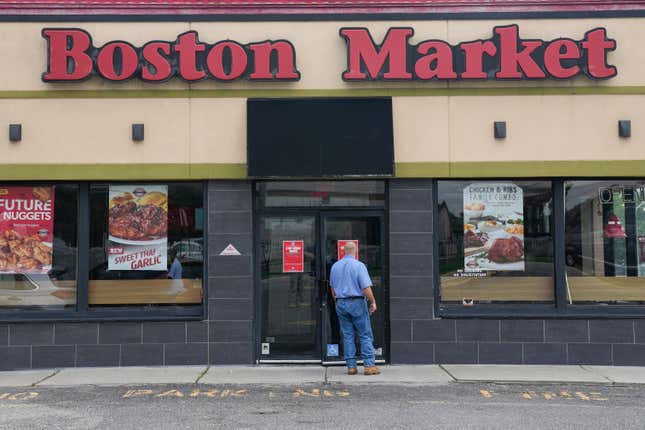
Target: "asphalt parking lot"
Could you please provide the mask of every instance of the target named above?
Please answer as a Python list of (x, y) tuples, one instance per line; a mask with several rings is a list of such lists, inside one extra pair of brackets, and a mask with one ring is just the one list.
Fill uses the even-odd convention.
[(173, 429), (177, 428), (206, 429), (285, 429), (322, 428), (357, 429), (380, 428), (394, 429), (427, 428), (450, 429), (643, 429), (645, 424), (645, 385), (609, 386), (570, 384), (541, 384), (450, 383), (438, 385), (367, 385), (321, 384), (286, 385), (216, 385), (194, 384), (103, 387), (93, 386), (59, 387), (21, 387), (0, 389), (0, 429)]

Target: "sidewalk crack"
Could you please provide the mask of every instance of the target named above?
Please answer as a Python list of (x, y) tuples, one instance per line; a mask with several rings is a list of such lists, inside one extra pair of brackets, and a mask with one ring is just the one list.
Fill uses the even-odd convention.
[(198, 384), (201, 379), (206, 375), (210, 368), (210, 365), (209, 365), (200, 373), (194, 383), (197, 384)]
[(48, 375), (41, 379), (31, 384), (32, 387), (36, 386), (41, 383), (48, 379), (49, 379), (61, 372), (61, 369), (56, 369), (52, 374)]
[(444, 371), (448, 376), (452, 378), (454, 382), (458, 382), (458, 379), (445, 368), (442, 364), (438, 364), (438, 367)]
[(613, 385), (617, 383), (616, 382), (599, 372), (596, 372), (591, 369), (590, 369), (583, 365), (579, 365), (579, 367), (585, 371), (594, 375), (595, 376), (599, 376), (604, 379), (608, 381), (609, 383)]

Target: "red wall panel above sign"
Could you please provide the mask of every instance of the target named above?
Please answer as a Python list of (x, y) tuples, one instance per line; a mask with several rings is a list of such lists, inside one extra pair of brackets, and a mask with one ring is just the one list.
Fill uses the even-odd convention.
[(287, 14), (300, 15), (355, 14), (422, 13), (444, 13), (449, 14), (499, 12), (572, 12), (645, 10), (645, 0), (620, 0), (616, 1), (596, 0), (409, 0), (382, 1), (378, 0), (177, 0), (83, 0), (13, 0), (0, 2), (0, 15), (128, 15), (165, 15), (179, 13), (186, 15), (248, 15)]

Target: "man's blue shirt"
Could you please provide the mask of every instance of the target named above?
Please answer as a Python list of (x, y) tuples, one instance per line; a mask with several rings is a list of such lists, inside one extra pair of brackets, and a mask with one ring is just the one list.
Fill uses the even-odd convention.
[(332, 265), (330, 276), (330, 283), (335, 292), (336, 298), (363, 296), (363, 289), (372, 286), (372, 282), (369, 276), (366, 266), (361, 262), (355, 259), (354, 256), (348, 255)]

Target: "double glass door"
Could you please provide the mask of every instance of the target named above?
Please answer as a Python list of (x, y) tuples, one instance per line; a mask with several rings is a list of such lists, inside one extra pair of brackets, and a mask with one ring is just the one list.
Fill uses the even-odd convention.
[(259, 241), (258, 252), (261, 298), (259, 352), (259, 361), (269, 361), (273, 360), (331, 362), (343, 360), (343, 343), (328, 280), (331, 267), (339, 258), (339, 245), (348, 240), (358, 241), (358, 257), (368, 268), (379, 311), (371, 317), (377, 359), (385, 358), (385, 275), (383, 214), (379, 211), (301, 211), (296, 212), (269, 213), (259, 216), (258, 235)]

